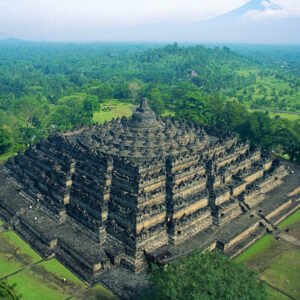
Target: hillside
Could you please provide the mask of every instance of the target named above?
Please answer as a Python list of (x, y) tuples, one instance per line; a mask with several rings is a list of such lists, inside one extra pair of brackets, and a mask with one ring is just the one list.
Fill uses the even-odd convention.
[[(300, 97), (299, 60), (297, 55), (291, 55), (291, 51), (297, 53), (297, 47), (279, 52), (274, 48), (263, 51), (259, 48), (235, 47), (236, 53), (227, 47), (183, 46), (176, 44), (169, 45), (112, 43), (108, 44), (95, 43), (91, 44), (36, 43), (14, 40), (0, 41), (0, 155), (23, 147), (56, 130), (65, 130), (78, 126), (92, 124), (93, 114), (100, 109), (101, 103), (110, 100), (134, 104), (141, 97), (148, 97), (153, 108), (159, 114), (163, 114), (166, 109), (173, 114), (190, 92), (206, 98), (222, 99), (223, 103), (229, 102), (243, 104), (253, 110), (296, 113), (300, 111)], [(292, 61), (286, 57), (294, 57)], [(236, 129), (228, 126), (232, 130)]]

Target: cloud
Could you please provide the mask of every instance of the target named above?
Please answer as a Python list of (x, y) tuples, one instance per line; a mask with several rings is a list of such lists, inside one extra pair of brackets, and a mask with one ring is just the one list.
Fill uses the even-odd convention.
[(251, 10), (246, 13), (245, 12), (244, 18), (254, 20), (259, 20), (279, 18), (289, 18), (300, 17), (300, 1), (298, 0), (263, 0), (262, 2), (261, 0), (261, 5), (262, 9), (258, 10)]
[(80, 0), (0, 0), (0, 35), (3, 34), (25, 37), (49, 34), (78, 31), (78, 33), (103, 28), (116, 28), (156, 23), (168, 22), (177, 24), (198, 21), (215, 17), (221, 15), (241, 6), (248, 2), (247, 0), (211, 0), (207, 1), (191, 0)]
[[(277, 22), (278, 18), (288, 24), (288, 17), (300, 17), (300, 0), (190, 0), (0, 0), (0, 39), (13, 37), (30, 40), (70, 41), (121, 40), (162, 40), (162, 36), (175, 41), (181, 35), (185, 39), (189, 36), (200, 36), (203, 30), (204, 40), (213, 39), (216, 31), (220, 41), (223, 36), (232, 36), (234, 31), (239, 36), (247, 36), (247, 30), (262, 24), (256, 20), (273, 20), (268, 23)], [(217, 25), (221, 18), (215, 18), (227, 14), (226, 24)], [(247, 13), (243, 12), (249, 7), (253, 7)], [(291, 33), (284, 27), (286, 32), (285, 36)], [(237, 14), (227, 13), (236, 10)], [(199, 25), (195, 30), (194, 23)], [(200, 22), (203, 20), (211, 20), (208, 22)], [(246, 30), (241, 25), (246, 26)]]

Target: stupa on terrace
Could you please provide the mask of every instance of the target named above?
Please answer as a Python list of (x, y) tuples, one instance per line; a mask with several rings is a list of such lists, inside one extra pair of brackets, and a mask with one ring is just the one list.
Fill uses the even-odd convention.
[(93, 126), (50, 136), (9, 160), (1, 172), (1, 179), (4, 183), (0, 196), (0, 216), (27, 241), (45, 257), (55, 256), (80, 276), (91, 282), (101, 279), (102, 274), (113, 268), (125, 268), (134, 272), (146, 271), (149, 262), (157, 262), (195, 248), (218, 249), (231, 256), (236, 255), (267, 231), (268, 226), (272, 226), (296, 208), (295, 196), (287, 197), (299, 184), (297, 172), (291, 175), (287, 168), (269, 155), (231, 135), (223, 135), (207, 132), (197, 124), (177, 120), (172, 117), (158, 118), (143, 99), (131, 118), (115, 119), (102, 125)]

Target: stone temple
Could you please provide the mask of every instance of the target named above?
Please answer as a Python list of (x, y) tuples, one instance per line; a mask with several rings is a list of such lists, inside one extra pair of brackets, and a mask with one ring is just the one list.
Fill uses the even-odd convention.
[(131, 118), (116, 119), (107, 123), (51, 136), (12, 158), (5, 165), (1, 173), (0, 216), (27, 241), (45, 257), (55, 256), (86, 281), (95, 282), (112, 269), (125, 269), (135, 273), (146, 271), (150, 262), (161, 262), (187, 253), (196, 248), (213, 250), (217, 248), (232, 257), (238, 254), (298, 207), (299, 170), (291, 164), (281, 164), (278, 160), (231, 135), (214, 133), (188, 121), (180, 121), (172, 117), (158, 118), (143, 99)]

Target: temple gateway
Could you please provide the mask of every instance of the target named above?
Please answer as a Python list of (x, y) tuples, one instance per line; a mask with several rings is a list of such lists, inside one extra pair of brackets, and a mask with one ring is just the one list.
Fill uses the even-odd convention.
[(163, 262), (187, 253), (196, 248), (213, 250), (218, 249), (231, 257), (237, 255), (267, 231), (274, 229), (277, 223), (299, 207), (297, 189), (299, 185), (299, 170), (291, 163), (281, 163), (269, 155), (231, 135), (222, 135), (206, 131), (200, 126), (191, 122), (177, 120), (172, 117), (158, 118), (143, 99), (131, 118), (115, 119), (104, 124), (53, 135), (13, 157), (5, 165), (1, 171), (0, 216), (44, 257), (56, 257), (86, 281), (93, 282), (100, 280), (102, 275), (114, 268), (125, 269), (138, 273), (146, 270), (150, 262)]

